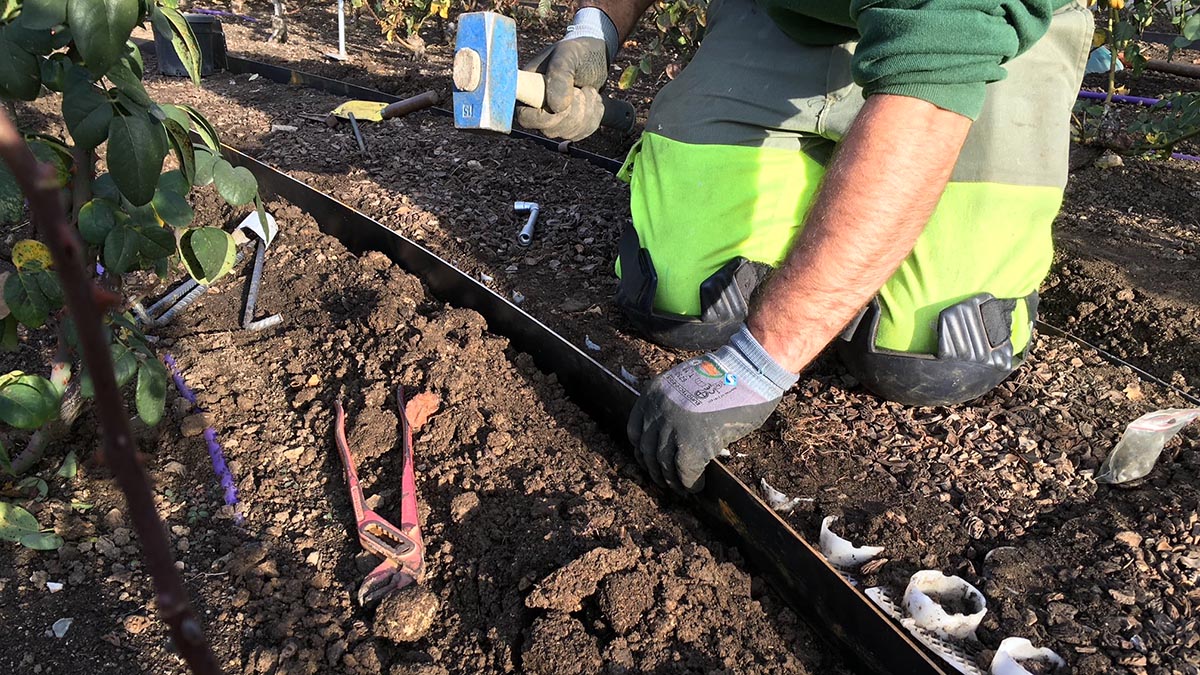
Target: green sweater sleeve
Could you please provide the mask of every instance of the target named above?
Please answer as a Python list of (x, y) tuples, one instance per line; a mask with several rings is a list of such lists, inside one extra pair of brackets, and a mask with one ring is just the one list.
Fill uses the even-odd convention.
[(986, 84), (1003, 79), (1006, 74), (1001, 65), (1025, 51), (1046, 33), (1054, 10), (1064, 2), (1053, 0), (853, 0), (850, 13), (861, 35), (852, 65), (855, 81), (863, 88), (865, 97), (881, 93), (915, 97), (975, 120), (982, 110)]

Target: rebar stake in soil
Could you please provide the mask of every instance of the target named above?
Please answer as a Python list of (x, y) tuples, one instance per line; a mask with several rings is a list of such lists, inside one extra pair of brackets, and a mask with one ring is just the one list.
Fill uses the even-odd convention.
[(103, 433), (106, 462), (125, 496), (133, 526), (141, 542), (147, 569), (154, 580), (160, 615), (168, 625), (177, 648), (192, 670), (199, 675), (215, 675), (221, 672), (193, 610), (170, 552), (164, 527), (157, 514), (148, 480), (136, 457), (123, 400), (117, 386), (109, 347), (103, 333), (101, 305), (114, 306), (119, 299), (89, 282), (84, 273), (83, 248), (75, 231), (70, 227), (61, 201), (53, 169), (38, 162), (9, 116), (0, 113), (0, 154), (29, 202), (32, 220), (49, 248), (64, 292), (67, 309), (75, 324), (84, 361), (94, 383), (96, 414)]

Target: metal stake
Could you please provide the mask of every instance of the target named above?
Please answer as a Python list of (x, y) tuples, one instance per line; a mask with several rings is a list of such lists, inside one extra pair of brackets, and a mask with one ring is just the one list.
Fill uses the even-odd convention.
[(344, 61), (348, 58), (346, 50), (345, 39), (345, 0), (338, 0), (338, 27), (339, 41), (338, 52), (335, 54), (325, 54), (325, 57), (333, 60)]
[(353, 112), (349, 112), (348, 116), (354, 135), (361, 152), (364, 156), (369, 156), (355, 116)]

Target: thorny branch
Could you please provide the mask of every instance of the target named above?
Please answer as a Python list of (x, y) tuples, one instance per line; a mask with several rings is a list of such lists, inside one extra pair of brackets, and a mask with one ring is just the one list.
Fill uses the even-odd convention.
[(196, 675), (218, 675), (220, 671), (198, 619), (191, 608), (180, 576), (175, 568), (164, 527), (157, 514), (148, 480), (136, 457), (123, 400), (118, 391), (109, 349), (101, 324), (102, 306), (114, 306), (118, 298), (91, 283), (85, 271), (82, 245), (74, 230), (69, 226), (62, 198), (55, 182), (53, 169), (37, 161), (9, 115), (0, 114), (0, 157), (8, 166), (29, 202), (32, 219), (50, 250), (64, 293), (68, 311), (74, 320), (85, 363), (92, 377), (96, 393), (94, 404), (103, 434), (106, 461), (125, 496), (132, 522), (140, 540), (147, 568), (154, 581), (160, 615), (168, 625), (180, 653)]

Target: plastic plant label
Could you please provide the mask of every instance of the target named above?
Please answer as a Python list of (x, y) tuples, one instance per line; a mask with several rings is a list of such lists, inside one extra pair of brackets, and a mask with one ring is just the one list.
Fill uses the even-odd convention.
[(277, 225), (275, 219), (271, 214), (264, 211), (267, 226), (265, 230), (262, 225), (262, 222), (257, 211), (253, 211), (234, 229), (246, 229), (255, 235), (269, 247), (278, 231)]
[(1128, 425), (1117, 445), (1101, 466), (1096, 477), (1097, 482), (1119, 484), (1142, 478), (1153, 469), (1165, 444), (1190, 422), (1200, 417), (1200, 408), (1180, 409), (1171, 408), (1157, 411), (1139, 417)]

